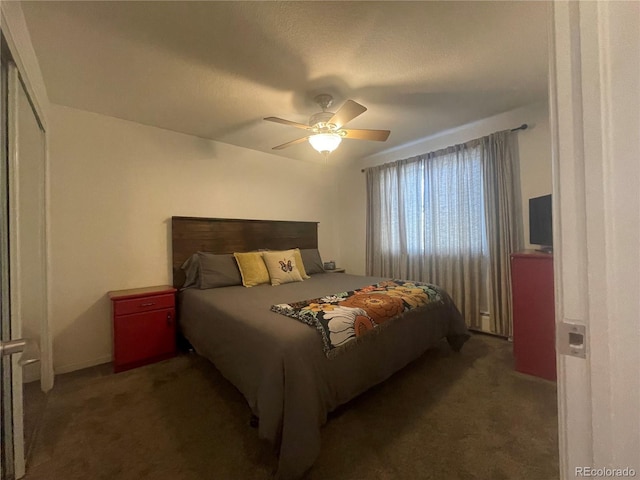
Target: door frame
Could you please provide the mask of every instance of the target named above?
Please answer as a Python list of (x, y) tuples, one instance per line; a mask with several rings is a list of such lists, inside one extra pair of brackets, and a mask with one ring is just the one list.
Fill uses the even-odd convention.
[[(0, 216), (0, 263), (2, 267), (0, 273), (1, 298), (0, 305), (0, 317), (2, 321), (0, 325), (0, 341), (10, 341), (11, 334), (10, 290), (9, 253), (9, 196), (8, 192), (9, 182), (8, 177), (9, 173), (7, 151), (3, 147), (0, 156)], [(13, 444), (13, 427), (11, 421), (2, 421), (0, 435), (0, 479), (13, 478), (15, 466)], [(12, 357), (2, 356), (0, 360), (0, 378), (1, 384), (0, 391), (2, 395), (0, 399), (0, 419), (12, 419), (13, 415), (12, 376)], [(0, 145), (5, 145), (8, 141), (6, 110), (3, 108), (0, 124)], [(3, 99), (8, 97), (8, 71), (3, 68), (0, 93)]]
[[(640, 333), (637, 323), (640, 313), (637, 293), (640, 289), (640, 226), (638, 186), (640, 182), (640, 39), (640, 10), (634, 2), (553, 2), (550, 26), (550, 114), (553, 153), (554, 233), (557, 326), (564, 322), (586, 326), (586, 358), (558, 354), (558, 395), (560, 474), (561, 480), (585, 477), (585, 469), (631, 469), (640, 474), (640, 378), (638, 374)], [(558, 327), (557, 352), (561, 352), (570, 340), (559, 336), (568, 329)]]

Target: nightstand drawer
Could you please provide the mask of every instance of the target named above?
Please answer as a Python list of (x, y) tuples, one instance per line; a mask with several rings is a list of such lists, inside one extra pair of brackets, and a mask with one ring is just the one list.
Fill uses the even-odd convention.
[(114, 356), (116, 370), (123, 366), (143, 361), (148, 361), (161, 357), (175, 354), (175, 309), (165, 309), (131, 315), (117, 316), (114, 321), (114, 335), (115, 339)]
[(126, 300), (114, 300), (114, 315), (118, 316), (155, 310), (174, 307), (174, 294), (161, 294), (163, 295), (148, 296)]

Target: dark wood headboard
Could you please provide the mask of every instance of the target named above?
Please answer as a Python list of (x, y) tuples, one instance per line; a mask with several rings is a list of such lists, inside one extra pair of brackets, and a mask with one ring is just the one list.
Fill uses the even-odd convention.
[(192, 254), (200, 251), (221, 254), (237, 252), (244, 252), (261, 249), (283, 250), (293, 248), (300, 248), (305, 249), (318, 247), (317, 228), (318, 222), (229, 219), (220, 218), (181, 217), (172, 217), (172, 249), (173, 287), (180, 288), (184, 282), (184, 274), (180, 267)]

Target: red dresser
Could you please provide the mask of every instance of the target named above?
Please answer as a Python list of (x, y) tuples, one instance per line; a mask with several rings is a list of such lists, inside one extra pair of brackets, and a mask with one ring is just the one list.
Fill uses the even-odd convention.
[(515, 369), (520, 372), (556, 381), (555, 320), (553, 266), (553, 255), (532, 251), (511, 254), (512, 297), (513, 301), (513, 345), (515, 361)]
[(159, 286), (136, 289), (115, 291), (109, 292), (109, 296), (112, 301), (113, 313), (114, 357), (114, 371), (118, 372), (168, 358), (174, 355), (176, 350), (175, 309), (175, 295), (176, 289), (170, 286)]

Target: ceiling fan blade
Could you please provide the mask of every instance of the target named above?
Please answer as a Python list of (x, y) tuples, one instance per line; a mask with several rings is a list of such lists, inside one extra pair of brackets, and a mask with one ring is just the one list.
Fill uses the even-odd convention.
[(264, 120), (283, 124), (291, 126), (302, 129), (308, 130), (311, 128), (307, 125), (303, 124), (283, 119), (276, 117), (265, 117)]
[(341, 131), (345, 132), (344, 138), (363, 140), (383, 141), (387, 140), (390, 134), (390, 130), (381, 130), (359, 129), (344, 129)]
[(280, 150), (291, 146), (297, 144), (301, 143), (307, 140), (308, 136), (307, 137), (303, 137), (274, 147), (271, 149), (276, 150)]
[(333, 116), (328, 123), (335, 124), (337, 128), (340, 128), (348, 122), (365, 112), (367, 108), (351, 100), (347, 100), (337, 112)]

